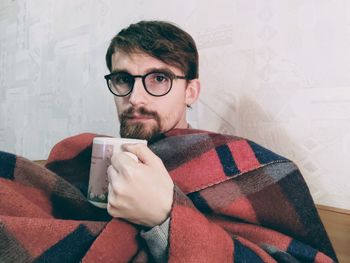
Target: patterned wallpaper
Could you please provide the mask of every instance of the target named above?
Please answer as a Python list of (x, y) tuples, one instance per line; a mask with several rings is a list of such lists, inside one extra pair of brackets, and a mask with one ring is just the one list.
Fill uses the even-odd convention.
[(0, 149), (16, 153), (31, 159), (45, 159), (54, 143), (67, 136), (87, 131), (113, 135), (118, 134), (118, 126), (112, 97), (108, 94), (103, 77), (107, 72), (104, 62), (105, 49), (113, 35), (128, 24), (143, 19), (163, 19), (173, 21), (192, 34), (198, 45), (200, 53), (200, 74), (202, 82), (202, 91), (199, 103), (189, 112), (189, 120), (195, 127), (247, 137), (293, 160), (300, 168), (317, 203), (350, 209), (350, 173), (346, 165), (350, 158), (350, 56), (350, 2), (346, 0), (265, 0), (172, 1), (60, 0), (0, 0)]

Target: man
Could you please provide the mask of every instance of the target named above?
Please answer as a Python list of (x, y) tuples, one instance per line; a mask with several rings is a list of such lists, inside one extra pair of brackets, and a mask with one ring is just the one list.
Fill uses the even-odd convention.
[[(188, 128), (186, 117), (186, 109), (198, 99), (200, 88), (200, 83), (198, 79), (198, 53), (194, 41), (190, 35), (170, 23), (156, 22), (139, 22), (122, 31), (112, 40), (106, 55), (106, 62), (111, 74), (106, 76), (107, 83), (110, 90), (115, 96), (115, 100), (120, 122), (120, 133), (121, 137), (145, 139), (152, 141), (160, 135), (176, 128)], [(153, 254), (159, 260), (164, 260), (167, 244), (167, 238), (162, 242), (154, 244), (154, 240), (163, 240), (158, 237), (163, 234), (167, 235), (169, 220), (167, 220), (172, 205), (174, 184), (162, 162), (150, 149), (142, 145), (127, 145), (126, 150), (135, 154), (144, 165), (137, 165), (127, 154), (120, 154), (112, 158), (112, 165), (108, 169), (109, 183), (108, 211), (111, 216), (123, 218), (131, 222), (149, 227), (161, 225), (160, 230), (147, 232), (143, 235), (153, 246)]]
[[(175, 129), (185, 129), (189, 128), (186, 118), (186, 108), (193, 104), (198, 98), (200, 90), (200, 83), (198, 79), (198, 54), (195, 43), (191, 36), (173, 24), (160, 21), (141, 21), (119, 32), (112, 40), (106, 55), (106, 62), (111, 74), (105, 76), (109, 90), (113, 93), (120, 122), (120, 137), (147, 139), (151, 144), (163, 135)], [(131, 222), (151, 229), (141, 231), (141, 236), (145, 239), (152, 254), (156, 261), (163, 262), (168, 259), (169, 239), (169, 224), (173, 202), (174, 190), (174, 183), (161, 159), (146, 146), (140, 145), (125, 145), (125, 150), (136, 155), (141, 162), (136, 162), (125, 153), (118, 154), (112, 157), (112, 164), (108, 170), (109, 181), (108, 212), (111, 216), (124, 219)], [(227, 242), (222, 239), (213, 238), (212, 242)], [(274, 249), (265, 248), (272, 255)], [(216, 253), (224, 254), (225, 248)], [(202, 249), (207, 249), (208, 244), (203, 245)], [(291, 263), (294, 257), (289, 257)], [(211, 243), (209, 235), (207, 241)], [(176, 187), (176, 191), (182, 191)]]
[[(113, 39), (106, 56), (107, 65), (112, 74), (106, 76), (108, 87), (115, 96), (115, 101), (120, 121), (120, 133), (121, 137), (145, 139), (152, 141), (160, 135), (176, 128), (187, 128), (186, 107), (195, 102), (199, 95), (200, 85), (198, 78), (198, 54), (194, 41), (188, 34), (171, 24), (162, 22), (140, 22), (122, 31)], [(134, 163), (128, 155), (121, 154), (113, 158), (113, 166), (109, 168), (110, 188), (108, 211), (112, 216), (119, 217), (150, 227), (157, 225), (165, 221), (171, 208), (173, 191), (173, 183), (160, 159), (146, 147), (141, 145), (130, 146), (126, 149), (135, 154), (146, 166), (138, 167), (138, 171), (129, 171)], [(116, 171), (123, 171), (128, 176), (138, 177), (131, 185), (127, 178), (118, 176)], [(122, 187), (124, 191), (121, 198), (118, 194)], [(152, 200), (160, 200), (154, 205)], [(121, 208), (128, 206), (128, 210)]]

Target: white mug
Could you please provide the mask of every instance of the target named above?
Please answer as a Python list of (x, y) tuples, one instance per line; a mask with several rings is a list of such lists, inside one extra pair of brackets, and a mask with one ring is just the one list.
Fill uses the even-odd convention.
[[(101, 137), (95, 137), (93, 140), (93, 145), (92, 150), (89, 183), (87, 197), (88, 201), (98, 207), (103, 208), (107, 208), (108, 194), (108, 178), (107, 171), (108, 167), (111, 163), (111, 158), (113, 154), (123, 151), (122, 149), (122, 145), (128, 143), (134, 143), (132, 144), (141, 143), (148, 145), (146, 140), (123, 138)], [(130, 153), (127, 153), (136, 160), (138, 160), (136, 156)]]

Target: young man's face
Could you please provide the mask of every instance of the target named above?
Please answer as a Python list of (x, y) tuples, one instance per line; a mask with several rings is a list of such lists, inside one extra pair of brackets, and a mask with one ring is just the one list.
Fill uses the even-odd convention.
[[(192, 103), (197, 97), (199, 90), (199, 83), (195, 83), (197, 80), (189, 82), (183, 79), (174, 79), (170, 92), (164, 96), (156, 97), (149, 94), (144, 88), (141, 78), (136, 78), (132, 92), (128, 95), (124, 97), (120, 97), (114, 96), (120, 122), (120, 135), (123, 137), (149, 139), (153, 138), (159, 134), (170, 130), (174, 128), (186, 128), (188, 124), (186, 120), (186, 105)], [(167, 70), (178, 76), (184, 76), (184, 72), (142, 52), (136, 53), (115, 52), (112, 56), (112, 72), (122, 71), (134, 75), (144, 75), (150, 72)], [(198, 86), (196, 89), (191, 86)]]

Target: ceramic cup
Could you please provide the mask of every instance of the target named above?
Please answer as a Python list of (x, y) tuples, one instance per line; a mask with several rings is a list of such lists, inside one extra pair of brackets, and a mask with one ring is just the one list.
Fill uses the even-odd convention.
[[(108, 186), (108, 180), (107, 171), (108, 167), (111, 163), (111, 158), (114, 153), (122, 152), (122, 145), (128, 143), (136, 144), (137, 143), (142, 143), (148, 145), (146, 140), (123, 138), (99, 137), (94, 137), (93, 142), (90, 171), (89, 182), (87, 197), (88, 201), (98, 207), (103, 208), (107, 208)], [(136, 156), (130, 153), (127, 153), (136, 160), (138, 160)]]

